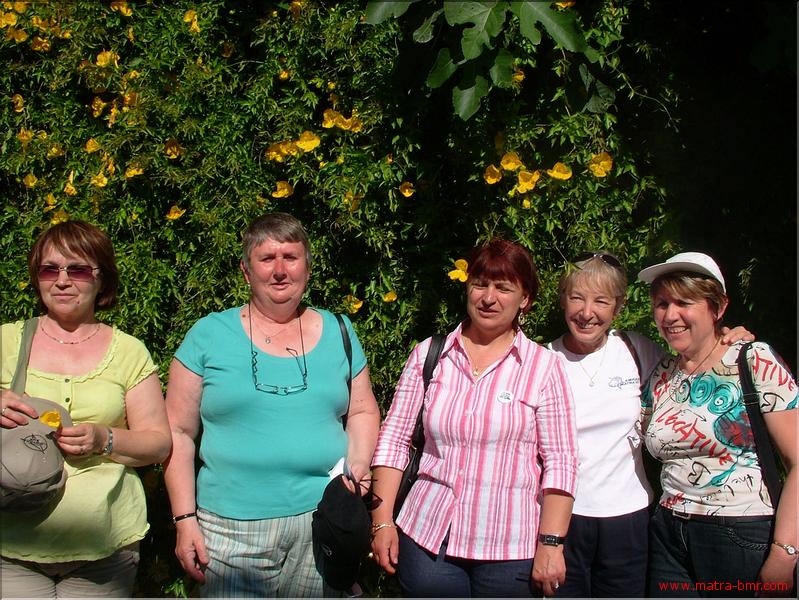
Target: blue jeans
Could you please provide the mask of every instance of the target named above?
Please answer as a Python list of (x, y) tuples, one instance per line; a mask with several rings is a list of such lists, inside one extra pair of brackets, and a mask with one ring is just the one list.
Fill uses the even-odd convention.
[(556, 596), (564, 598), (615, 597), (641, 597), (645, 596), (646, 582), (649, 508), (645, 508), (628, 514), (611, 517), (590, 517), (578, 515), (572, 516), (564, 547), (566, 567), (566, 579)]
[(653, 515), (650, 525), (650, 555), (648, 597), (755, 597), (757, 576), (767, 556), (773, 519), (725, 524), (720, 524), (680, 519), (659, 505)]
[(536, 595), (531, 577), (532, 559), (504, 561), (485, 561), (464, 559), (446, 556), (447, 539), (443, 542), (439, 552), (435, 555), (416, 544), (412, 539), (400, 532), (399, 537), (399, 553), (398, 578), (404, 597), (528, 597), (542, 594), (539, 590)]

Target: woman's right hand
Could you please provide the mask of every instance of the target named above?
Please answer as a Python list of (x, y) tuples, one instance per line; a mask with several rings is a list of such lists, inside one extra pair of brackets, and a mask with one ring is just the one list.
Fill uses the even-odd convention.
[(394, 574), (396, 570), (395, 566), (398, 562), (399, 550), (399, 544), (398, 533), (396, 527), (385, 527), (376, 531), (371, 543), (373, 557), (377, 564), (385, 570), (389, 574)]
[(202, 585), (206, 582), (204, 572), (209, 560), (202, 532), (196, 518), (190, 518), (176, 522), (177, 536), (175, 553), (185, 572), (193, 579)]
[(7, 428), (14, 428), (28, 423), (28, 417), (34, 419), (39, 416), (37, 411), (32, 407), (23, 401), (23, 397), (9, 390), (0, 390), (0, 404), (2, 407), (0, 410), (0, 426)]

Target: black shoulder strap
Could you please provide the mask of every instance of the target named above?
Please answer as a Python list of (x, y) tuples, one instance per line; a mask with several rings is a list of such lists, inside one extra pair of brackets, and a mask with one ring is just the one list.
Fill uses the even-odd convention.
[[(437, 334), (432, 336), (423, 368), (423, 379), (424, 393), (426, 394), (434, 370), (439, 360), (446, 338), (442, 335)], [(411, 440), (411, 445), (416, 448), (422, 448), (425, 440), (423, 422), (424, 400), (417, 416)]]
[(776, 454), (767, 430), (759, 404), (760, 395), (755, 387), (749, 363), (747, 359), (747, 354), (753, 343), (748, 341), (741, 349), (738, 355), (737, 364), (743, 395), (743, 399), (749, 419), (755, 445), (755, 449), (763, 478), (770, 496), (772, 507), (776, 510), (782, 488), (782, 484), (776, 460)]
[(645, 383), (643, 379), (644, 375), (642, 369), (640, 359), (637, 351), (628, 334), (624, 331), (616, 330), (616, 334), (620, 337), (627, 347), (634, 360), (639, 376), (639, 386), (642, 391), (644, 389)]
[(341, 333), (344, 348), (347, 359), (348, 360), (349, 372), (347, 380), (348, 390), (348, 395), (351, 391), (352, 373), (352, 347), (350, 337), (343, 318), (340, 314), (334, 314), (335, 317), (339, 325)]

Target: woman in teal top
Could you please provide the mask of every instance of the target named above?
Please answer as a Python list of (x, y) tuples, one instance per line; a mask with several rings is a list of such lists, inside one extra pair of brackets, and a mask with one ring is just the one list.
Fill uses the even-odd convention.
[[(344, 319), (352, 344), (352, 372), (346, 355), (339, 326), (331, 312), (300, 305), (310, 276), (311, 257), (307, 237), (300, 223), (288, 214), (274, 213), (256, 219), (245, 234), (241, 270), (252, 292), (248, 304), (206, 316), (191, 328), (172, 361), (167, 396), (167, 406), (175, 448), (164, 472), (177, 530), (176, 554), (187, 573), (201, 584), (203, 596), (315, 597), (326, 593), (320, 573), (315, 569), (311, 543), (311, 516), (333, 474), (346, 468), (357, 482), (367, 478), (379, 426), (379, 410), (371, 390), (365, 355), (349, 321)], [(200, 428), (199, 447), (201, 466), (195, 482), (194, 456)], [(352, 391), (349, 397), (347, 381), (352, 376)], [(346, 415), (346, 432), (341, 423)]]

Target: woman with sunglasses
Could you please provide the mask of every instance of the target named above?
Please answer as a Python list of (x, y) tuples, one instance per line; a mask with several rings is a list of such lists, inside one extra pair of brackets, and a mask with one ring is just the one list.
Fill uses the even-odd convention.
[(140, 341), (97, 319), (95, 312), (112, 308), (117, 300), (118, 276), (112, 244), (105, 233), (83, 221), (68, 221), (53, 226), (37, 238), (28, 257), (29, 274), (43, 314), (38, 320), (27, 366), (26, 394), (20, 397), (8, 390), (20, 350), (23, 321), (2, 325), (2, 365), (0, 425), (5, 428), (16, 428), (42, 416), (26, 402), (26, 396), (45, 398), (65, 408), (74, 424), (57, 428), (53, 436), (65, 458), (67, 477), (63, 495), (53, 504), (31, 513), (3, 514), (0, 541), (0, 567), (3, 597), (131, 597), (138, 561), (138, 546), (148, 529), (144, 489), (134, 468), (163, 461), (170, 451), (171, 439), (156, 366)]
[[(687, 251), (641, 271), (638, 278), (650, 284), (653, 315), (659, 333), (676, 355), (660, 361), (647, 381), (643, 396), (645, 442), (649, 451), (663, 463), (660, 480), (663, 491), (650, 523), (650, 563), (648, 595), (652, 597), (674, 596), (676, 589), (689, 591), (682, 595), (730, 597), (792, 596), (799, 539), (797, 520), (797, 474), (799, 417), (796, 380), (777, 353), (767, 343), (754, 343), (743, 358), (755, 388), (750, 407), (746, 406), (737, 362), (743, 345), (722, 345), (721, 322), (729, 303), (724, 279), (716, 262), (706, 254)], [(774, 451), (782, 457), (786, 476), (781, 494), (766, 486), (758, 457)], [(758, 411), (775, 449), (754, 442), (749, 410)]]
[[(652, 341), (634, 332), (624, 332), (612, 329), (612, 323), (623, 307), (628, 283), (625, 271), (618, 259), (610, 253), (584, 253), (574, 259), (558, 283), (559, 299), (568, 331), (548, 346), (562, 356), (574, 396), (579, 452), (578, 482), (573, 513), (565, 546), (566, 582), (558, 591), (559, 597), (644, 597), (645, 591), (649, 510), (654, 496), (644, 470), (640, 433), (641, 381), (666, 354)], [(737, 339), (748, 332), (742, 329), (728, 339)]]
[[(344, 469), (356, 483), (368, 480), (370, 461), (378, 433), (380, 414), (371, 388), (365, 355), (349, 320), (343, 319), (352, 346), (351, 366), (345, 352), (341, 330), (333, 313), (302, 305), (311, 269), (310, 243), (300, 221), (285, 213), (272, 213), (256, 219), (244, 233), (241, 270), (251, 292), (247, 304), (203, 317), (190, 330), (176, 353), (170, 369), (166, 403), (175, 446), (164, 473), (177, 531), (176, 554), (187, 574), (201, 584), (200, 593), (206, 597), (317, 597), (330, 593), (316, 568), (312, 550), (311, 517), (332, 475)], [(195, 471), (197, 444), (201, 461), (198, 475)]]
[[(431, 339), (416, 345), (407, 362), (382, 429), (374, 459), (374, 493), (384, 501), (372, 511), (374, 537), (372, 545), (375, 561), (389, 573), (397, 572), (403, 594), (408, 597), (528, 597), (536, 592), (551, 596), (564, 580), (563, 540), (568, 527), (577, 471), (576, 446), (571, 393), (559, 357), (528, 339), (518, 325), (520, 317), (530, 309), (539, 287), (532, 255), (518, 244), (495, 238), (469, 255), (466, 288), (466, 318), (447, 338), (425, 395), (422, 374)], [(408, 449), (417, 416), (423, 405), (425, 440), (418, 475), (394, 523), (392, 516), (401, 475), (408, 461)]]

